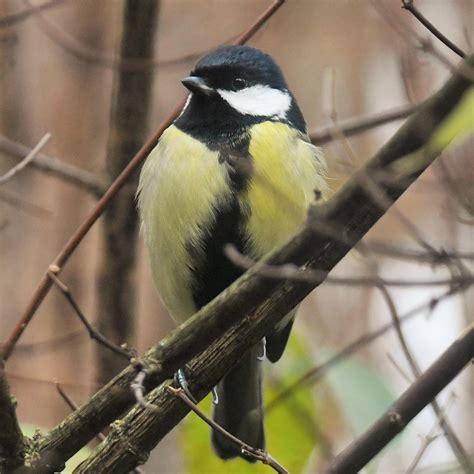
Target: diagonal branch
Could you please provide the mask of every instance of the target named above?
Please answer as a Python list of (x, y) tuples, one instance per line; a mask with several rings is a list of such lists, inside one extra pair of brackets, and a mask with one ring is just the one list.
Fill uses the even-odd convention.
[[(138, 371), (145, 366), (148, 372), (147, 389), (152, 389), (194, 357), (188, 379), (192, 393), (198, 398), (202, 398), (242, 354), (260, 339), (318, 284), (314, 281), (284, 281), (266, 278), (260, 274), (259, 266), (264, 264), (279, 265), (291, 263), (328, 273), (385, 213), (364, 188), (357, 176), (352, 179), (328, 202), (312, 208), (307, 226), (281, 249), (269, 256), (264, 263), (258, 263), (219, 296), (145, 354), (145, 356), (128, 367), (75, 413), (71, 415), (49, 433), (40, 444), (40, 453), (35, 472), (48, 472), (40, 470), (49, 459), (48, 468), (64, 462), (100, 430), (119, 416), (135, 402), (130, 386)], [(465, 96), (471, 85), (462, 72), (453, 76), (440, 91), (427, 100), (365, 167), (361, 172), (371, 176), (392, 200), (397, 199), (437, 156), (448, 142), (439, 143), (439, 134), (466, 105)], [(127, 469), (142, 461), (147, 452), (187, 414), (189, 409), (167, 391), (168, 383), (153, 390), (147, 397), (148, 402), (157, 404), (160, 414), (138, 407), (129, 413), (87, 462), (91, 472), (109, 461), (118, 469)], [(328, 227), (338, 229), (342, 239), (323, 231)], [(379, 179), (382, 173), (385, 177), (388, 172), (393, 180)]]
[(430, 367), (426, 372), (422, 374), (388, 410), (362, 435), (347, 447), (342, 453), (338, 455), (328, 468), (327, 473), (341, 473), (358, 472), (398, 434), (402, 431), (413, 418), (427, 405), (458, 375), (474, 356), (474, 325), (471, 325)]
[(450, 49), (462, 58), (466, 58), (466, 54), (457, 46), (436, 28), (418, 9), (415, 5), (413, 0), (402, 0), (402, 8), (408, 11), (426, 28), (437, 38)]

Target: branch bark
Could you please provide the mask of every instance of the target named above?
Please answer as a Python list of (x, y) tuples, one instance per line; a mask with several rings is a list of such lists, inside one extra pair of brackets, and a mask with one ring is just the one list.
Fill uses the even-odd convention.
[(0, 359), (0, 453), (0, 472), (11, 472), (16, 468), (23, 464), (24, 448), (23, 436), (16, 417), (14, 401), (11, 395), (4, 370), (4, 362)]
[[(330, 201), (312, 208), (307, 226), (284, 247), (266, 259), (265, 264), (278, 265), (289, 263), (329, 272), (386, 211), (363, 186), (368, 175), (393, 200), (397, 199), (435, 158), (441, 150), (429, 146), (434, 135), (462, 102), (465, 93), (472, 85), (465, 75), (458, 73), (453, 76), (439, 92), (426, 101), (364, 168), (349, 181)], [(190, 388), (197, 398), (202, 398), (231, 366), (234, 361), (265, 334), (317, 285), (316, 281), (281, 281), (263, 277), (258, 270), (262, 264), (258, 263), (213, 301), (149, 351), (139, 362), (140, 369), (146, 366), (150, 373), (147, 389), (155, 387), (174, 371), (204, 350), (192, 363), (188, 380)], [(115, 430), (80, 469), (84, 472), (91, 468), (101, 469), (111, 463), (121, 472), (122, 466), (132, 467), (144, 459), (148, 450), (183, 418), (189, 410), (167, 391), (168, 382), (149, 393), (147, 402), (157, 404), (160, 413), (152, 413), (142, 408), (135, 408), (117, 424)], [(136, 374), (136, 366), (130, 365), (87, 403), (50, 432), (40, 446), (40, 456), (35, 472), (50, 472), (54, 463), (41, 470), (41, 462), (53, 458), (60, 463), (67, 459), (100, 430), (131, 406), (134, 401), (129, 387)], [(408, 155), (410, 165), (400, 169), (400, 163), (405, 163)], [(470, 57), (468, 65), (474, 65), (474, 57)], [(387, 173), (392, 177), (387, 181)]]
[(367, 431), (344, 450), (328, 467), (327, 473), (339, 473), (358, 472), (398, 434), (402, 431), (413, 418), (426, 406), (434, 400), (435, 396), (453, 380), (471, 360), (474, 356), (474, 325), (471, 324), (464, 334), (451, 345), (426, 372), (421, 375), (405, 392)]

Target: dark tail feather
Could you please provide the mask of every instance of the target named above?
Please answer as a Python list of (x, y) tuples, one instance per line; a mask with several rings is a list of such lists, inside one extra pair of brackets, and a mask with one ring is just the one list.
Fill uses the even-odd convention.
[[(249, 351), (232, 371), (227, 374), (219, 383), (217, 387), (218, 403), (214, 409), (214, 420), (225, 429), (246, 443), (255, 448), (265, 449), (264, 421), (262, 391), (261, 360), (257, 359), (264, 353), (260, 343)], [(218, 456), (223, 459), (228, 459), (240, 456), (248, 461), (254, 461), (248, 457), (242, 454), (239, 447), (223, 435), (213, 430), (212, 435), (212, 444)]]

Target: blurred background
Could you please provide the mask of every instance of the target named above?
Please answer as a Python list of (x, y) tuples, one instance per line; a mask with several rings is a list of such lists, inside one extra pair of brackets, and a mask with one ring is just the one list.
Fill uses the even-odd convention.
[[(18, 19), (15, 15), (32, 5), (20, 0), (0, 0), (0, 174), (10, 169), (49, 131), (53, 136), (41, 152), (61, 168), (55, 174), (39, 159), (0, 187), (0, 342), (8, 337), (45, 270), (112, 180), (186, 93), (180, 82), (204, 52), (237, 36), (271, 3), (266, 0), (133, 0), (142, 17), (127, 18), (124, 0), (60, 1), (53, 7)], [(267, 365), (268, 451), (292, 472), (320, 473), (326, 462), (372, 423), (414, 378), (393, 328), (366, 345), (318, 379), (310, 378), (287, 398), (272, 402), (282, 389), (359, 338), (391, 322), (387, 302), (380, 290), (371, 286), (343, 286), (325, 283), (303, 302), (288, 351), (277, 366)], [(424, 38), (429, 34), (396, 0), (371, 2), (363, 0), (288, 0), (249, 43), (271, 54), (281, 66), (313, 133), (336, 120), (376, 114), (419, 102), (438, 89), (450, 74), (446, 67), (430, 55), (417, 50), (386, 21), (410, 27)], [(466, 267), (473, 267), (473, 137), (454, 144), (410, 189), (366, 237), (367, 253), (352, 252), (337, 267), (332, 275), (351, 277), (379, 274), (391, 279), (430, 280), (450, 277), (448, 266), (431, 264), (424, 244), (456, 253)], [(138, 236), (133, 199), (137, 176), (90, 231), (61, 274), (88, 319), (114, 342), (126, 343), (142, 352), (174, 327), (153, 286), (142, 239)], [(53, 287), (8, 361), (6, 369), (20, 420), (27, 433), (51, 428), (71, 412), (55, 388), (55, 380), (80, 405), (123, 366), (123, 362), (92, 341), (63, 296)], [(407, 345), (423, 371), (473, 319), (474, 292), (470, 289), (445, 298), (431, 309), (429, 302), (450, 290), (448, 286), (387, 287), (399, 317), (421, 306), (403, 326)], [(430, 406), (366, 469), (370, 473), (463, 472)], [(268, 468), (236, 461), (223, 464), (211, 452), (208, 427), (191, 414), (152, 452), (144, 472), (262, 472)], [(373, 155), (401, 124), (399, 120), (356, 136), (322, 145), (328, 162), (331, 189), (335, 191), (360, 166)], [(438, 397), (441, 408), (467, 453), (474, 453), (474, 377), (468, 368)], [(418, 0), (415, 5), (449, 38), (466, 51), (472, 50), (473, 0)], [(132, 61), (119, 63), (125, 18), (146, 28), (148, 45), (124, 50)], [(436, 45), (451, 62), (459, 59), (438, 41)], [(416, 233), (400, 216), (400, 212), (417, 227)], [(76, 181), (64, 177), (67, 169), (77, 177)]]

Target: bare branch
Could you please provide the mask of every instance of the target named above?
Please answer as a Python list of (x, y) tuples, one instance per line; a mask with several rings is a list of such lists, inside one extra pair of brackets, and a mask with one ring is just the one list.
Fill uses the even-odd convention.
[(174, 395), (178, 397), (185, 402), (188, 407), (198, 416), (212, 428), (240, 447), (242, 453), (269, 466), (277, 472), (284, 474), (289, 472), (267, 452), (252, 447), (230, 433), (217, 423), (206, 415), (186, 394), (184, 390), (180, 388), (176, 389), (171, 386), (167, 386), (168, 390)]
[(328, 468), (327, 473), (339, 473), (358, 472), (398, 434), (402, 431), (413, 418), (443, 389), (461, 372), (474, 356), (474, 325), (471, 325), (430, 367), (427, 371), (423, 373), (385, 413), (363, 434), (346, 448), (342, 453), (338, 455)]
[[(434, 441), (439, 438), (440, 434), (436, 434), (440, 427), (440, 420), (437, 420), (433, 427), (429, 432), (424, 438), (423, 442), (418, 452), (410, 465), (407, 469), (406, 474), (413, 474), (417, 465), (420, 461), (429, 445)], [(448, 409), (451, 405), (455, 398), (454, 394), (451, 394), (449, 398), (444, 407), (442, 407), (441, 419), (445, 419)]]
[(40, 150), (44, 147), (51, 137), (51, 133), (46, 133), (40, 140), (34, 148), (30, 151), (28, 155), (21, 160), (17, 165), (12, 168), (6, 173), (0, 176), (0, 185), (4, 184), (11, 179), (18, 173), (34, 160)]
[(90, 338), (95, 340), (100, 344), (128, 361), (134, 356), (134, 352), (117, 345), (112, 342), (99, 332), (92, 327), (85, 316), (82, 312), (78, 304), (74, 298), (69, 288), (56, 276), (57, 270), (56, 268), (52, 267), (48, 274), (49, 277), (64, 296), (69, 303), (89, 334)]
[(437, 29), (417, 8), (414, 3), (414, 0), (402, 0), (402, 8), (408, 11), (426, 28), (437, 38), (450, 49), (455, 53), (462, 58), (466, 58), (466, 54), (450, 40)]
[[(258, 272), (263, 276), (274, 279), (312, 282), (317, 283), (324, 279), (325, 283), (346, 286), (378, 286), (381, 284), (385, 286), (406, 287), (410, 288), (422, 286), (471, 285), (474, 281), (474, 276), (469, 274), (437, 280), (418, 280), (396, 279), (386, 279), (379, 277), (368, 277), (364, 276), (358, 277), (329, 277), (325, 272), (311, 269), (302, 268), (290, 263), (278, 266), (264, 264), (258, 265)], [(247, 270), (254, 267), (257, 261), (241, 253), (233, 245), (227, 244), (224, 249), (224, 252), (231, 262), (240, 267)]]
[[(450, 259), (459, 259), (474, 260), (474, 253), (458, 251), (449, 251), (443, 250), (440, 255), (434, 254), (432, 252), (422, 251), (402, 247), (381, 241), (372, 240), (367, 243), (368, 248), (372, 251), (389, 257), (400, 259), (404, 259), (412, 261), (425, 262), (434, 265), (445, 264), (445, 260)], [(441, 262), (439, 259), (441, 256)]]
[[(65, 163), (58, 159), (41, 153), (39, 153), (36, 158), (31, 164), (30, 167), (41, 171), (61, 179), (66, 182), (74, 185), (90, 193), (96, 197), (101, 196), (107, 188), (105, 181), (92, 173), (69, 164)], [(0, 135), (0, 151), (4, 152), (18, 159), (22, 159), (32, 151), (29, 148), (19, 143)]]
[(322, 127), (309, 134), (312, 143), (316, 145), (322, 145), (337, 139), (336, 135), (336, 131), (340, 130), (345, 137), (353, 136), (394, 121), (403, 119), (408, 117), (417, 109), (418, 105), (405, 105), (385, 112), (343, 120), (339, 121), (337, 126), (333, 125)]

